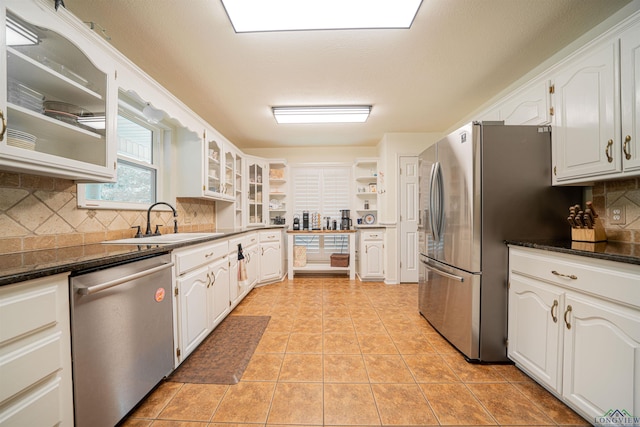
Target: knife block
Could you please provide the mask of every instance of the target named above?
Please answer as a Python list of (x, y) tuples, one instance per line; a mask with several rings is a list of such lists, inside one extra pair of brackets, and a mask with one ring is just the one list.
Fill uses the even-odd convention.
[(590, 229), (586, 228), (572, 228), (572, 241), (589, 242), (602, 242), (607, 240), (606, 232), (599, 217), (595, 219), (594, 227)]

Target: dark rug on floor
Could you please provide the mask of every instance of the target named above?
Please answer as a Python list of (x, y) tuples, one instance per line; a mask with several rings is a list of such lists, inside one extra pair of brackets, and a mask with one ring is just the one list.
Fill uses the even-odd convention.
[(235, 384), (239, 382), (270, 320), (270, 316), (246, 316), (234, 315), (228, 317), (221, 323), (214, 330), (169, 377), (168, 381), (188, 383), (207, 384)]

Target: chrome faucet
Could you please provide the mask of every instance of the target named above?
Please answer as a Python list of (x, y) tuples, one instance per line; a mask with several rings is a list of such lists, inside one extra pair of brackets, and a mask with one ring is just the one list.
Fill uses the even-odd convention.
[(150, 215), (152, 208), (158, 205), (165, 205), (171, 208), (173, 212), (174, 220), (174, 233), (178, 233), (177, 217), (178, 215), (177, 210), (170, 204), (166, 202), (158, 202), (153, 204), (148, 208), (147, 215), (147, 223), (146, 227), (145, 236), (156, 235), (160, 235), (159, 228), (156, 224), (156, 229), (154, 233), (151, 232), (151, 224)]

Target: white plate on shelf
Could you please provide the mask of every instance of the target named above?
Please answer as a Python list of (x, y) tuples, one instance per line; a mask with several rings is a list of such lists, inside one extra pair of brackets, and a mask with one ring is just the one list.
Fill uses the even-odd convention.
[(368, 214), (364, 216), (363, 219), (364, 224), (370, 225), (375, 223), (375, 216), (372, 214)]

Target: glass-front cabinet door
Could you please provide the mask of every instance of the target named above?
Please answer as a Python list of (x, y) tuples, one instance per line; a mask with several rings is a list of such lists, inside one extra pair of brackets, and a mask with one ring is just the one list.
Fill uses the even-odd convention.
[(235, 164), (233, 154), (224, 151), (224, 143), (212, 132), (205, 132), (205, 195), (219, 200), (230, 201), (234, 200), (233, 184), (234, 182), (234, 173), (233, 169)]
[(248, 219), (247, 224), (251, 226), (256, 225), (265, 225), (265, 220), (264, 193), (263, 188), (265, 175), (266, 163), (252, 159), (248, 161), (248, 187), (247, 191), (248, 199)]
[(0, 147), (0, 168), (56, 176), (83, 181), (112, 181), (115, 176), (115, 144), (109, 144), (109, 138), (115, 125), (109, 109), (116, 108), (116, 97), (111, 92), (112, 61), (88, 38), (84, 27), (76, 28), (70, 18), (63, 19), (53, 11), (53, 1), (50, 9), (34, 2), (7, 0), (2, 8), (4, 27), (0, 47), (3, 51), (0, 71), (5, 81), (0, 108), (3, 114)]
[(213, 193), (222, 193), (223, 189), (221, 183), (222, 183), (221, 166), (221, 145), (216, 140), (210, 139), (206, 141), (206, 175), (207, 173), (206, 180), (207, 191)]
[(231, 152), (227, 151), (224, 155), (224, 179), (223, 194), (233, 197), (235, 197), (235, 178), (235, 155)]

